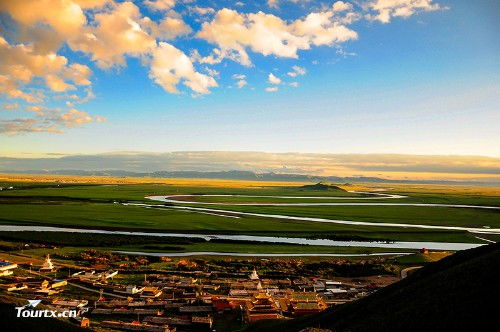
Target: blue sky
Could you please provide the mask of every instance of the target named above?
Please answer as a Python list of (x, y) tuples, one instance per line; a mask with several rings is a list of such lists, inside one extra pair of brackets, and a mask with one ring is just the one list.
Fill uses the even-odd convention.
[[(498, 39), (500, 6), (498, 1), (395, 1), (388, 22), (384, 22), (375, 6), (385, 0), (345, 2), (346, 8), (332, 16), (330, 23), (344, 26), (358, 37), (316, 45), (312, 40), (318, 35), (308, 34), (308, 49), (297, 49), (295, 58), (284, 55), (285, 49), (266, 56), (267, 42), (261, 47), (253, 39), (244, 49), (252, 64), (228, 55), (217, 64), (200, 61), (215, 49), (232, 51), (228, 45), (197, 34), (205, 29), (200, 23), (211, 24), (223, 8), (231, 9), (250, 26), (253, 21), (247, 14), (261, 12), (273, 15), (284, 23), (288, 33), (294, 21), (305, 20), (308, 14), (331, 12), (335, 1), (299, 1), (283, 0), (270, 4), (265, 1), (249, 1), (241, 6), (232, 1), (167, 1), (169, 9), (153, 10), (153, 5), (138, 1), (132, 2), (140, 14), (132, 17), (145, 32), (145, 16), (158, 23), (168, 16), (181, 21), (192, 30), (172, 37), (153, 37), (153, 46), (134, 53), (120, 43), (108, 46), (117, 50), (124, 47), (121, 54), (105, 48), (110, 42), (100, 46), (75, 42), (75, 37), (65, 35), (60, 22), (46, 15), (33, 21), (22, 16), (21, 11), (36, 10), (31, 1), (26, 1), (27, 9), (1, 3), (4, 46), (7, 50), (0, 54), (8, 65), (0, 66), (0, 74), (19, 84), (19, 90), (28, 93), (41, 90), (46, 96), (42, 101), (30, 102), (4, 87), (0, 108), (0, 153), (7, 156), (40, 155), (47, 153), (96, 153), (116, 151), (152, 151), (217, 150), (285, 152), (447, 154), (500, 156), (499, 67), (500, 43)], [(113, 38), (99, 32), (95, 18), (100, 12), (112, 17), (124, 2), (95, 0), (103, 3), (91, 8), (80, 7), (87, 20), (74, 31), (93, 31), (98, 38)], [(188, 59), (194, 70), (181, 77), (177, 85), (177, 93), (171, 93), (163, 75), (173, 58)], [(30, 62), (34, 55), (44, 57), (51, 52), (67, 59), (66, 67), (40, 71)], [(17, 33), (25, 28), (36, 32), (47, 28), (60, 36), (60, 44), (42, 52), (35, 49), (47, 42), (33, 32), (21, 39)], [(93, 72), (78, 82), (71, 80), (67, 67), (74, 63), (86, 66)], [(16, 65), (31, 70), (33, 78), (30, 82), (20, 81), (13, 69)], [(29, 57), (26, 63), (12, 61), (15, 48), (22, 44)], [(62, 77), (63, 85), (49, 85), (46, 75)], [(207, 16), (196, 13), (195, 7), (214, 9)], [(339, 23), (347, 12), (357, 16), (352, 21)], [(186, 79), (204, 86), (193, 89), (183, 84)], [(233, 38), (235, 32), (220, 23), (219, 28)], [(292, 77), (293, 65), (306, 72)], [(269, 83), (270, 73), (282, 81), (277, 84)], [(84, 97), (90, 89), (95, 96), (84, 103)], [(108, 27), (106, 33), (120, 35), (120, 26), (115, 33)], [(243, 79), (246, 84), (239, 89), (235, 83)], [(168, 53), (163, 53), (162, 43), (168, 43)], [(162, 60), (161, 66), (154, 70), (157, 58)], [(251, 38), (265, 38), (270, 34), (265, 33)], [(294, 35), (304, 39), (304, 35), (294, 30)], [(394, 15), (398, 7), (405, 15)], [(428, 7), (411, 7), (420, 2)], [(195, 49), (200, 54), (198, 58), (192, 54)], [(154, 77), (162, 79), (163, 84), (156, 82)], [(62, 0), (43, 0), (49, 3)], [(124, 62), (117, 60), (122, 55)]]

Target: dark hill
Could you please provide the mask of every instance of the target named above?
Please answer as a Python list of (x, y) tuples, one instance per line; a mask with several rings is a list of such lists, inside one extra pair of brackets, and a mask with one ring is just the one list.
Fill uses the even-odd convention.
[(321, 182), (320, 182), (313, 185), (305, 185), (300, 187), (300, 190), (305, 190), (324, 191), (341, 191), (346, 192), (346, 190), (334, 185), (328, 184)]
[(360, 300), (329, 309), (318, 314), (287, 321), (262, 321), (248, 327), (245, 331), (273, 332), (280, 331), (295, 332), (307, 327), (318, 327), (331, 329), (336, 332), (407, 331), (490, 331), (498, 329), (498, 305), (500, 298), (500, 243), (464, 251), (461, 251), (442, 260), (428, 265), (402, 280)]

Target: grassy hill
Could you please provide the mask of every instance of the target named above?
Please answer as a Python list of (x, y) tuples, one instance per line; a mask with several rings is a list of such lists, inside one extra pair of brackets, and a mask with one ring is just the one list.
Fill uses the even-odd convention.
[(336, 332), (399, 331), (492, 331), (497, 322), (498, 308), (500, 296), (500, 243), (460, 252), (428, 265), (412, 274), (407, 278), (385, 288), (361, 300), (326, 310), (318, 314), (287, 321), (263, 321), (250, 326), (245, 331), (273, 332), (280, 331), (294, 332), (306, 327), (318, 327), (331, 329)]
[(303, 190), (322, 191), (343, 191), (343, 192), (347, 191), (337, 186), (329, 184), (322, 182), (318, 182), (318, 183), (311, 185), (306, 185), (299, 187), (299, 190)]

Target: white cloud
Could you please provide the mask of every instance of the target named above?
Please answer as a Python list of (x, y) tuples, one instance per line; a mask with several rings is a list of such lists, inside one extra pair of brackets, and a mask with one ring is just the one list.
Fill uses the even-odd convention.
[[(218, 11), (212, 21), (203, 23), (201, 30), (196, 36), (220, 47), (218, 61), (232, 51), (232, 58), (244, 65), (249, 66), (251, 62), (247, 51), (247, 47), (253, 51), (267, 56), (272, 55), (279, 57), (298, 58), (297, 51), (310, 49), (311, 45), (332, 45), (350, 40), (357, 39), (357, 33), (346, 26), (342, 20), (346, 18), (339, 18), (332, 9), (307, 15), (303, 20), (297, 20), (289, 24), (277, 16), (261, 12), (247, 14), (243, 14), (231, 9), (224, 8)], [(349, 21), (355, 19), (350, 17)]]
[(235, 52), (237, 56), (236, 60), (242, 64), (247, 66), (251, 64), (246, 48), (249, 47), (255, 52), (265, 55), (275, 55), (281, 57), (288, 57), (297, 58), (297, 49), (305, 49), (309, 48), (307, 39), (293, 34), (287, 24), (277, 16), (260, 12), (253, 14), (241, 14), (234, 10), (224, 8), (218, 12), (212, 21), (203, 23), (201, 31), (196, 36), (215, 44), (219, 47), (222, 53), (230, 51)]
[[(267, 0), (267, 3), (269, 7), (274, 8), (278, 8), (282, 0)], [(294, 3), (305, 2), (310, 1), (308, 0), (287, 0), (290, 2)]]
[(277, 85), (281, 83), (282, 82), (280, 78), (276, 77), (273, 73), (270, 73), (268, 76), (268, 81), (269, 83)]
[(177, 17), (171, 17), (167, 16), (158, 24), (147, 17), (140, 20), (141, 26), (154, 38), (162, 40), (171, 40), (176, 38), (180, 36), (186, 35), (192, 32), (191, 27), (184, 22), (181, 18)]
[(63, 79), (56, 75), (52, 74), (48, 74), (46, 75), (45, 76), (45, 80), (47, 85), (52, 91), (57, 92), (64, 92), (68, 90), (73, 90), (77, 89), (73, 85), (66, 83)]
[(90, 123), (96, 121), (101, 122), (105, 121), (105, 118), (99, 116), (97, 117), (93, 117), (86, 112), (75, 109), (71, 109), (66, 112), (60, 115), (57, 120), (62, 122), (64, 126), (69, 127), (78, 127), (86, 123)]
[(215, 13), (215, 9), (213, 8), (207, 7), (191, 6), (190, 8), (189, 6), (189, 11), (196, 14), (201, 16), (213, 14)]
[(160, 11), (166, 11), (172, 8), (176, 5), (176, 0), (145, 0), (144, 3), (147, 7), (153, 10)]
[(335, 12), (341, 12), (343, 11), (352, 10), (352, 4), (342, 1), (337, 1), (333, 4), (332, 9)]
[(307, 71), (306, 70), (305, 68), (298, 66), (294, 65), (296, 66), (292, 66), (292, 71), (287, 73), (290, 77), (296, 77), (300, 75), (300, 76), (305, 75)]
[(299, 84), (298, 82), (291, 82), (289, 85), (296, 88), (300, 85)]
[(153, 57), (151, 63), (150, 77), (167, 91), (171, 93), (178, 93), (177, 84), (181, 82), (195, 92), (201, 94), (206, 94), (210, 93), (210, 88), (218, 86), (214, 78), (210, 76), (196, 72), (191, 60), (180, 50), (165, 42), (160, 42), (158, 46), (153, 52)]
[(267, 92), (276, 92), (278, 91), (278, 87), (268, 87), (264, 90)]
[(85, 65), (77, 64), (67, 65), (67, 58), (54, 53), (42, 54), (35, 53), (32, 45), (19, 44), (15, 45), (10, 45), (4, 38), (0, 37), (0, 74), (2, 77), (0, 80), (0, 92), (12, 98), (20, 98), (30, 102), (39, 102), (39, 98), (23, 90), (24, 85), (31, 83), (35, 77), (43, 78), (50, 89), (56, 92), (62, 92), (75, 89), (75, 87), (64, 80), (66, 79), (70, 80), (79, 85), (90, 85), (89, 78), (91, 74), (91, 70)]
[(117, 5), (111, 10), (95, 14), (95, 26), (89, 26), (82, 30), (78, 37), (69, 40), (69, 44), (72, 49), (84, 52), (92, 55), (92, 58), (100, 68), (108, 68), (115, 65), (125, 66), (125, 55), (131, 55), (138, 56), (142, 54), (150, 52), (156, 46), (156, 42), (154, 38), (146, 32), (140, 24), (142, 17), (138, 7), (131, 2), (125, 2)]
[(89, 85), (91, 84), (90, 77), (92, 74), (92, 72), (88, 66), (76, 63), (75, 63), (64, 69), (64, 70), (62, 74), (65, 78), (74, 82), (75, 84), (80, 85)]
[(0, 10), (7, 12), (17, 21), (25, 25), (33, 25), (39, 23), (44, 23), (52, 27), (58, 33), (63, 36), (71, 36), (79, 33), (80, 29), (86, 24), (86, 18), (79, 4), (70, 0), (28, 0), (16, 1), (2, 0), (0, 3)]
[(383, 23), (389, 23), (392, 17), (408, 17), (419, 11), (434, 11), (442, 8), (437, 4), (433, 3), (433, 0), (374, 0), (369, 5), (370, 9), (376, 12), (375, 14), (368, 14), (367, 19), (377, 20)]
[(339, 23), (340, 19), (336, 18), (335, 14), (331, 9), (323, 12), (317, 12), (308, 14), (303, 20), (298, 20), (294, 22), (294, 30), (297, 34), (308, 37), (309, 42), (317, 46), (324, 45), (331, 45), (357, 39), (358, 35), (356, 31), (352, 30), (342, 23)]
[(27, 106), (26, 109), (28, 111), (36, 114), (41, 116), (45, 115), (45, 114), (47, 110), (46, 108), (39, 105), (34, 105), (32, 106)]
[(247, 81), (243, 79), (242, 79), (238, 81), (237, 80), (236, 84), (238, 88), (242, 88), (247, 85)]

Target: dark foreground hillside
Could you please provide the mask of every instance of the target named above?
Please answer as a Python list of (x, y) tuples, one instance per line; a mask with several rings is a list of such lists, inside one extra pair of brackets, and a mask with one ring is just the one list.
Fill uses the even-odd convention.
[(286, 321), (262, 321), (248, 327), (245, 331), (272, 332), (282, 331), (293, 332), (308, 327), (328, 328), (336, 332), (381, 331), (493, 331), (498, 329), (500, 296), (500, 243), (460, 252), (429, 265), (412, 274), (407, 278), (387, 287), (364, 299), (326, 310), (319, 314)]

